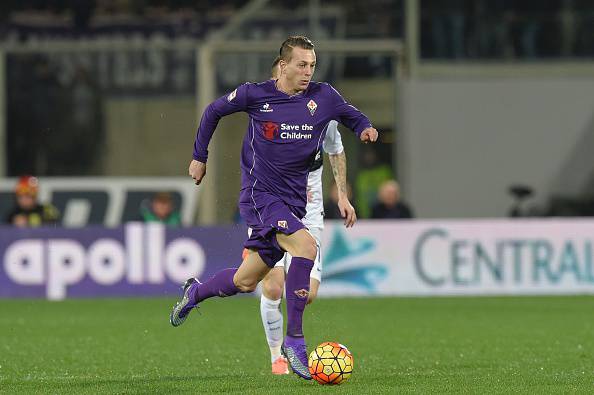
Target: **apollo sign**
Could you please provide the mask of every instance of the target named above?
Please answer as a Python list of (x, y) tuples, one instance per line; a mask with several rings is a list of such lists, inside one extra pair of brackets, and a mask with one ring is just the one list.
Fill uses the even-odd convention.
[[(159, 224), (129, 223), (123, 227), (113, 229), (97, 227), (78, 229), (47, 228), (26, 230), (15, 230), (11, 228), (0, 228), (0, 256), (2, 263), (0, 270), (0, 297), (42, 296), (52, 300), (60, 300), (69, 297), (145, 295), (163, 295), (178, 292), (180, 284), (190, 277), (205, 278), (224, 268), (240, 263), (242, 244), (245, 234), (241, 229), (229, 229), (220, 227), (172, 229)], [(228, 243), (236, 247), (231, 249)]]
[(3, 259), (5, 272), (8, 278), (16, 284), (25, 285), (45, 285), (47, 298), (53, 300), (64, 299), (67, 295), (68, 286), (79, 283), (87, 276), (94, 282), (101, 285), (112, 285), (125, 280), (130, 284), (162, 284), (167, 279), (175, 283), (181, 283), (189, 277), (200, 276), (204, 270), (205, 262), (205, 253), (199, 243), (189, 238), (178, 238), (164, 244), (164, 226), (157, 224), (144, 225), (131, 223), (125, 227), (125, 237), (123, 242), (112, 238), (99, 238), (86, 247), (78, 240), (61, 238), (39, 239), (22, 239), (10, 244), (4, 253)]

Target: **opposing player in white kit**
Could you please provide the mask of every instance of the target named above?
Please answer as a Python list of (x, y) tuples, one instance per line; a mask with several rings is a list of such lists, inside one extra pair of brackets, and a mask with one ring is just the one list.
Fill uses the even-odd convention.
[[(291, 256), (286, 252), (284, 256), (266, 276), (262, 281), (262, 291), (260, 307), (262, 321), (271, 354), (272, 374), (289, 374), (287, 360), (281, 355), (281, 346), (283, 342), (283, 315), (280, 308), (284, 287), (285, 275), (291, 261)], [(320, 154), (312, 163), (308, 177), (306, 214), (302, 221), (316, 241), (318, 246), (318, 254), (315, 260), (310, 276), (310, 289), (307, 304), (311, 303), (316, 297), (321, 280), (322, 272), (321, 238), (323, 226), (323, 205), (322, 182), (323, 158)], [(323, 151), (328, 153), (339, 195), (338, 205), (347, 227), (351, 227), (356, 220), (356, 213), (347, 196), (346, 179), (346, 159), (340, 133), (337, 127), (337, 122), (333, 120), (328, 123), (325, 139), (323, 141)], [(273, 63), (272, 70), (273, 78), (276, 78), (277, 66), (280, 57)]]

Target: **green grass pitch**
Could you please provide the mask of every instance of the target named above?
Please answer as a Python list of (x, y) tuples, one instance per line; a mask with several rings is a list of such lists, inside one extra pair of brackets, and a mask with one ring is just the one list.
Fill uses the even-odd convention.
[(172, 328), (167, 320), (174, 299), (96, 299), (53, 302), (34, 300), (0, 300), (0, 393), (51, 393), (55, 394), (146, 393), (324, 394), (469, 393), (528, 393), (533, 394), (594, 393), (594, 296), (570, 297), (416, 298), (320, 299), (306, 310), (305, 329), (310, 348), (321, 341), (337, 341), (347, 345), (354, 355), (355, 366), (352, 378), (340, 386), (326, 387), (299, 379), (294, 375), (275, 377), (270, 374), (269, 355), (259, 317), (259, 300), (250, 297), (209, 300), (179, 328)]

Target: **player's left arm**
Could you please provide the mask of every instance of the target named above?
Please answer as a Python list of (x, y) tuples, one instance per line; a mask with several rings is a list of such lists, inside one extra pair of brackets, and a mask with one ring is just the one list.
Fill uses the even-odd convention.
[(328, 84), (329, 90), (329, 94), (334, 105), (335, 113), (336, 117), (341, 123), (355, 132), (362, 142), (366, 143), (378, 141), (378, 132), (372, 125), (370, 119), (355, 107), (347, 102), (332, 86)]
[(347, 174), (346, 156), (342, 142), (340, 133), (337, 128), (336, 121), (330, 121), (328, 128), (323, 144), (324, 149), (328, 154), (338, 192), (338, 205), (341, 215), (344, 219), (344, 225), (348, 228), (353, 226), (357, 219), (355, 210), (348, 198), (347, 181), (346, 172)]

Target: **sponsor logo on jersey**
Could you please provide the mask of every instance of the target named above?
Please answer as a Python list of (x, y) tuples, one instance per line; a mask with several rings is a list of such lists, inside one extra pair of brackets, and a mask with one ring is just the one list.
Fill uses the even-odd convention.
[(317, 108), (317, 104), (314, 100), (310, 100), (307, 104), (307, 108), (309, 109), (311, 115), (313, 116)]
[(288, 224), (286, 220), (280, 220), (277, 222), (277, 226), (280, 228), (288, 229), (286, 228), (288, 228)]
[(276, 123), (269, 121), (267, 121), (262, 123), (262, 132), (264, 136), (267, 140), (273, 140), (279, 133), (279, 125)]
[(260, 112), (273, 112), (273, 110), (268, 103), (265, 103), (260, 110)]
[(230, 102), (235, 98), (237, 93), (237, 89), (234, 90), (229, 94), (227, 98), (228, 102)]
[[(278, 137), (283, 140), (307, 140), (312, 139), (313, 126), (307, 124), (297, 125), (281, 123), (280, 125), (271, 121), (266, 121), (261, 124), (262, 133), (265, 138), (269, 140), (275, 139)], [(310, 132), (305, 134), (301, 131)]]
[(301, 140), (306, 139), (308, 140), (312, 138), (312, 134), (308, 133), (294, 132), (281, 132), (280, 135), (281, 139), (290, 139)]

